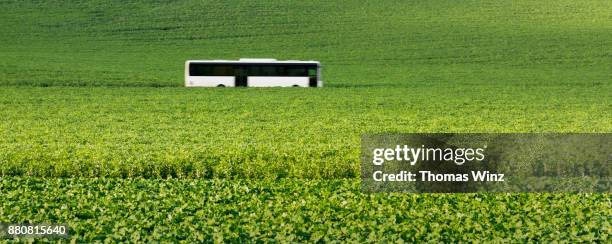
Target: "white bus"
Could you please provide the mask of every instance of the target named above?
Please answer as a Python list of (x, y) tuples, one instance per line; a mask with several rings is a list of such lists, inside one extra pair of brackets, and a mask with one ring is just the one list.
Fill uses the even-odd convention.
[(188, 87), (322, 87), (320, 63), (316, 61), (278, 61), (274, 59), (241, 59), (236, 61), (226, 60), (188, 60), (185, 64), (185, 86)]

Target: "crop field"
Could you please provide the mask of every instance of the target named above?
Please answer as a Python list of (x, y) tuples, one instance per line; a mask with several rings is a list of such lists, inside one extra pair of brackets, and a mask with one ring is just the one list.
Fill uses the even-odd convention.
[[(68, 223), (77, 241), (215, 240), (342, 241), (406, 240), (455, 241), (476, 239), (494, 241), (610, 241), (611, 194), (364, 194), (359, 189), (360, 135), (371, 132), (612, 132), (612, 1), (514, 1), (510, 2), (470, 1), (272, 1), (178, 1), (0, 1), (0, 223)], [(237, 59), (243, 57), (318, 60), (323, 64), (323, 89), (242, 88), (238, 89), (189, 89), (182, 87), (185, 59)]]
[[(248, 239), (273, 239), (280, 242), (348, 240), (380, 241), (417, 240), (464, 241), (478, 239), (500, 242), (536, 240), (571, 240), (594, 241), (608, 238), (610, 226), (608, 209), (607, 215), (603, 211), (609, 207), (609, 197), (605, 195), (577, 194), (366, 194), (360, 192), (358, 182), (354, 180), (326, 180), (308, 181), (289, 179), (271, 181), (267, 180), (167, 180), (123, 179), (46, 179), (13, 178), (0, 180), (0, 187), (7, 190), (5, 203), (0, 208), (5, 218), (30, 220), (35, 222), (66, 221), (72, 224), (74, 233), (86, 240), (123, 240), (136, 242), (160, 240), (221, 241), (238, 241)], [(30, 209), (40, 209), (36, 214)]]

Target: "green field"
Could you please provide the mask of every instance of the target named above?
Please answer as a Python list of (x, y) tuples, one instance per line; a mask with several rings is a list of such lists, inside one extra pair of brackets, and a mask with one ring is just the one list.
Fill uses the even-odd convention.
[[(41, 179), (13, 178), (0, 181), (0, 187), (9, 189), (0, 212), (12, 219), (26, 219), (36, 222), (68, 220), (74, 227), (74, 233), (86, 240), (124, 240), (137, 242), (160, 240), (217, 240), (236, 241), (254, 239), (273, 239), (281, 242), (346, 240), (395, 241), (402, 239), (406, 241), (435, 240), (450, 242), (476, 240), (503, 242), (558, 240), (594, 241), (607, 239), (611, 228), (609, 220), (609, 196), (601, 194), (426, 194), (366, 194), (359, 192), (359, 181), (351, 180), (308, 181), (287, 179), (277, 181), (257, 180), (155, 180), (133, 179)], [(36, 214), (31, 213), (33, 208), (39, 210)]]
[[(510, 2), (462, 1), (386, 1), (367, 3), (359, 1), (327, 2), (278, 1), (274, 3), (186, 1), (99, 1), (77, 2), (51, 1), (4, 1), (0, 3), (0, 181), (0, 223), (52, 221), (71, 224), (79, 241), (146, 238), (174, 240), (218, 239), (341, 240), (393, 239), (418, 240), (587, 240), (609, 241), (611, 212), (610, 194), (364, 194), (359, 192), (359, 164), (360, 134), (373, 132), (612, 132), (612, 1), (514, 1)], [(322, 61), (324, 89), (192, 89), (182, 88), (185, 59), (237, 59), (243, 57), (263, 57)]]

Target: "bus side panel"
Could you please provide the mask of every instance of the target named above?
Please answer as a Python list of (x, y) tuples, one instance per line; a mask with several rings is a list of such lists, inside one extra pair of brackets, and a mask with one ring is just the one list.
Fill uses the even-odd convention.
[(323, 87), (323, 82), (321, 78), (321, 68), (320, 65), (317, 69), (317, 87)]
[(308, 87), (309, 85), (309, 77), (294, 77), (272, 76), (249, 76), (247, 82), (249, 87), (293, 87), (291, 86)]
[(235, 77), (233, 76), (189, 76), (188, 81), (186, 85), (188, 87), (216, 87), (220, 86), (229, 87), (234, 87), (235, 83)]
[(185, 87), (189, 87), (189, 67), (190, 63), (191, 62), (187, 61), (185, 63), (185, 70), (184, 79)]

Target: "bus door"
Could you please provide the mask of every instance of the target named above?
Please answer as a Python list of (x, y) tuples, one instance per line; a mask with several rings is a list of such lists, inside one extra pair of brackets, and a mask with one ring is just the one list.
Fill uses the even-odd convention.
[(235, 74), (235, 86), (238, 87), (245, 87), (248, 85), (247, 82), (247, 67), (243, 66), (237, 66), (234, 68)]
[(318, 79), (318, 67), (316, 66), (311, 66), (307, 68), (307, 74), (309, 78), (309, 87), (317, 87)]

